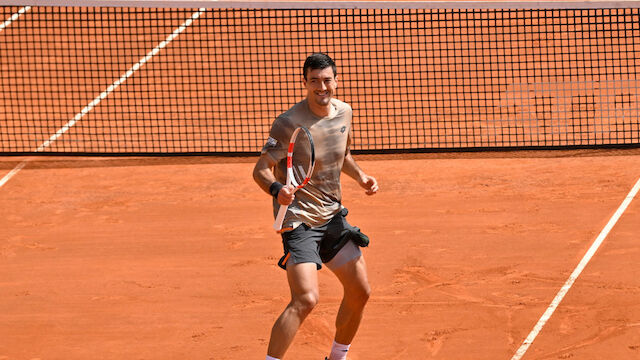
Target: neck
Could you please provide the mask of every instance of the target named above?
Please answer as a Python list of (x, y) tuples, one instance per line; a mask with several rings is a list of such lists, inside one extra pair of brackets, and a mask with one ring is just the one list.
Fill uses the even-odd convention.
[(309, 108), (313, 114), (319, 117), (325, 117), (330, 115), (332, 111), (333, 107), (333, 106), (330, 102), (326, 105), (320, 105), (315, 103), (311, 101), (307, 101), (308, 103)]

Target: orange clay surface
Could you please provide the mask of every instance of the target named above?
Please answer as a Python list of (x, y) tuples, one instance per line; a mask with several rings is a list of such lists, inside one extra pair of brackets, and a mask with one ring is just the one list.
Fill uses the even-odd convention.
[[(24, 158), (29, 164), (0, 189), (0, 360), (151, 359), (264, 359), (271, 325), (289, 300), (285, 273), (275, 265), (282, 251), (279, 237), (273, 231), (269, 197), (252, 182), (251, 173), (255, 159), (177, 158), (30, 158), (0, 157), (1, 178)], [(349, 360), (412, 359), (509, 360), (640, 176), (640, 156), (636, 150), (435, 155), (391, 158), (357, 157), (361, 166), (380, 181), (381, 193), (368, 198), (350, 178), (343, 179), (345, 205), (350, 209), (349, 220), (372, 238), (372, 245), (365, 250), (373, 293)], [(640, 359), (640, 243), (640, 199), (635, 199), (522, 359)], [(322, 360), (331, 345), (341, 288), (329, 270), (320, 270), (321, 302), (303, 325), (285, 359)]]

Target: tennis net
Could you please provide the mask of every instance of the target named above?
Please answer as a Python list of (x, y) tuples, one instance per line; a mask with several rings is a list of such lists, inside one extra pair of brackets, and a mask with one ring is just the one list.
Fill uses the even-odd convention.
[(262, 148), (274, 118), (304, 97), (301, 66), (310, 52), (327, 52), (338, 64), (339, 87), (337, 97), (351, 104), (354, 110), (352, 150), (362, 152), (386, 152), (634, 146), (640, 145), (640, 2), (423, 3), (411, 2), (364, 3), (294, 2), (283, 3), (182, 1), (176, 3), (153, 1), (94, 1), (82, 6), (65, 6), (54, 1), (31, 1), (39, 5), (25, 6), (1, 0), (0, 19), (0, 154), (167, 154), (204, 153), (255, 154)]

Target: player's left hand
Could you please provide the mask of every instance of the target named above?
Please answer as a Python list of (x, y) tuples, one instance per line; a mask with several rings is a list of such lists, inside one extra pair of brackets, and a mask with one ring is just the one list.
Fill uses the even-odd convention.
[(377, 181), (374, 177), (366, 175), (365, 175), (361, 178), (360, 185), (361, 187), (365, 189), (365, 193), (368, 195), (374, 195), (379, 189)]

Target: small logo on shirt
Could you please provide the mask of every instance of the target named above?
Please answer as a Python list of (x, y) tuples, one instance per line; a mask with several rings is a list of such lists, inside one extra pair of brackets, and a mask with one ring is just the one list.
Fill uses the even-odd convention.
[(343, 126), (340, 130), (341, 133), (344, 133), (346, 130), (346, 126)]
[(277, 140), (272, 137), (268, 137), (267, 141), (266, 142), (265, 147), (268, 148), (275, 147), (277, 144)]

